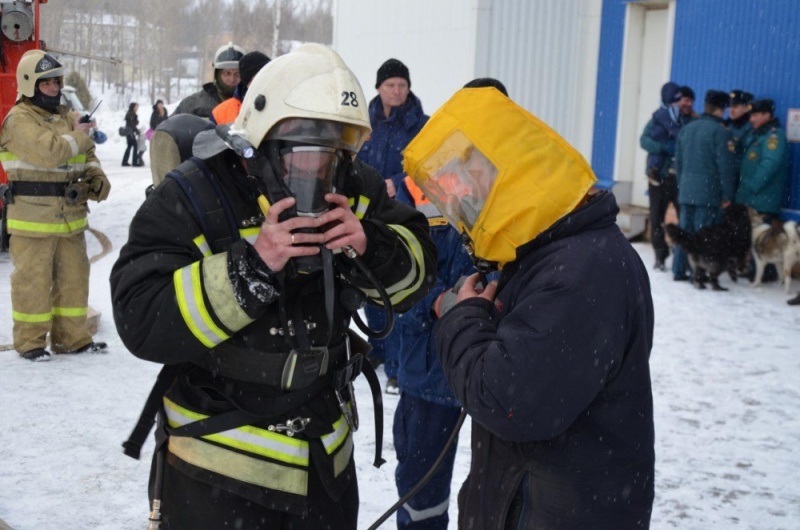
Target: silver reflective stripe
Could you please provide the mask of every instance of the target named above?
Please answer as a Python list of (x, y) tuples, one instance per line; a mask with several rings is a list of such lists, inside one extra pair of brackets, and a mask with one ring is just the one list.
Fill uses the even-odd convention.
[(408, 513), (412, 521), (416, 522), (440, 516), (448, 510), (449, 504), (449, 498), (443, 502), (436, 506), (421, 510), (415, 510), (406, 503), (402, 506)]
[(71, 136), (67, 134), (63, 134), (59, 136), (65, 139), (69, 143), (72, 154), (73, 157), (79, 154), (80, 150), (76, 140)]
[(181, 269), (176, 270), (173, 276), (177, 302), (184, 321), (194, 336), (207, 347), (212, 348), (230, 337), (214, 323), (205, 306), (203, 295), (202, 282), (200, 276), (200, 263), (196, 262)]
[(241, 229), (239, 230), (240, 236), (251, 244), (255, 244), (255, 242), (260, 232), (260, 227), (248, 227), (250, 228)]
[(328, 454), (332, 454), (342, 443), (346, 438), (349, 433), (349, 427), (343, 415), (334, 424), (334, 431), (321, 437), (321, 440)]
[(337, 477), (346, 470), (351, 458), (353, 451), (353, 439), (352, 435), (348, 434), (343, 445), (341, 450), (334, 455), (333, 459), (334, 477)]
[(416, 209), (422, 213), (428, 218), (435, 217), (441, 217), (442, 215), (438, 210), (435, 205), (429, 202), (416, 205)]
[(212, 255), (212, 252), (208, 243), (206, 240), (205, 236), (202, 234), (192, 240), (205, 257), (208, 257)]
[[(426, 274), (424, 258), (421, 246), (413, 233), (403, 226), (390, 224), (388, 227), (397, 233), (400, 237), (400, 241), (407, 250), (411, 258), (411, 267), (409, 272), (404, 278), (392, 285), (385, 287), (388, 294), (390, 294), (390, 300), (392, 304), (399, 303), (417, 290), (423, 282)], [(362, 289), (364, 293), (375, 301), (376, 303), (381, 304), (378, 292), (373, 289)]]
[(86, 167), (86, 164), (77, 162), (73, 163), (69, 162), (67, 164), (54, 167), (44, 167), (28, 163), (18, 159), (13, 160), (3, 160), (2, 165), (5, 170), (33, 170), (42, 173), (52, 173), (56, 174), (67, 173), (78, 173), (84, 171)]
[(228, 253), (224, 252), (205, 258), (203, 264), (203, 282), (205, 291), (215, 315), (217, 316), (224, 326), (233, 331), (238, 331), (254, 321), (245, 312), (238, 303), (228, 276)]
[(264, 461), (221, 448), (194, 438), (176, 437), (170, 437), (168, 447), (169, 451), (179, 458), (193, 465), (233, 479), (266, 488), (306, 497), (308, 488), (308, 472), (303, 469), (292, 468), (281, 464)]
[[(309, 466), (309, 453), (308, 442), (279, 434), (263, 429), (247, 425), (241, 427), (204, 436), (202, 438), (224, 445), (279, 461), (301, 466)], [(177, 427), (207, 418), (208, 416), (190, 411), (164, 397), (165, 411), (171, 427)]]
[(97, 161), (89, 161), (91, 162), (87, 162), (86, 166), (89, 167), (93, 167), (97, 168), (102, 169), (102, 168), (101, 164)]

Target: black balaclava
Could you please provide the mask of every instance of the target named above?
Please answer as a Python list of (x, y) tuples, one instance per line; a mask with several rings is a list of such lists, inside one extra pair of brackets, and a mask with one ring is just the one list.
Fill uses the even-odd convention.
[(37, 84), (34, 91), (34, 95), (31, 99), (31, 102), (35, 105), (45, 110), (54, 114), (57, 114), (61, 99), (61, 89), (60, 87), (57, 96), (47, 96), (40, 91)]

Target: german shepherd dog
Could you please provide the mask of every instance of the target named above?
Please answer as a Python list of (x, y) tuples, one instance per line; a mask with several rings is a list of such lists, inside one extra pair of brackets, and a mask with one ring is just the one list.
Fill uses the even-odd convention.
[(692, 284), (699, 289), (705, 289), (708, 281), (714, 291), (727, 291), (728, 289), (719, 285), (718, 277), (723, 271), (727, 271), (734, 282), (738, 277), (737, 271), (743, 269), (751, 246), (751, 223), (746, 206), (732, 205), (724, 210), (724, 216), (721, 223), (705, 227), (692, 234), (673, 224), (666, 224), (666, 230), (673, 242), (682, 246), (688, 255), (690, 264), (693, 270)]

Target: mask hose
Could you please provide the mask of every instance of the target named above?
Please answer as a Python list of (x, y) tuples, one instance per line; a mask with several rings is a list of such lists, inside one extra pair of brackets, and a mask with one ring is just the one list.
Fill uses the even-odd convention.
[(378, 339), (382, 339), (388, 336), (393, 328), (394, 318), (391, 301), (388, 294), (380, 281), (376, 278), (374, 274), (364, 263), (352, 247), (344, 246), (343, 251), (347, 257), (353, 260), (362, 273), (375, 288), (379, 295), (386, 317), (386, 324), (380, 331), (373, 330), (362, 320), (357, 312), (353, 312), (353, 319), (357, 327), (366, 335), (371, 338)]

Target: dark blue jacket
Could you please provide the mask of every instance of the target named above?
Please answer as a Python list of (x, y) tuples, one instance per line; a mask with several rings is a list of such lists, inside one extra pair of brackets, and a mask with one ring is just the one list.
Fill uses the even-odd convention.
[(357, 158), (376, 169), (386, 179), (392, 179), (396, 189), (400, 188), (404, 175), (402, 164), (402, 152), (405, 148), (426, 123), (429, 117), (424, 114), (420, 100), (411, 91), (404, 105), (392, 109), (387, 119), (384, 115), (380, 96), (376, 96), (369, 104), (369, 112), (372, 129), (371, 136), (358, 153)]
[[(475, 270), (471, 260), (462, 243), (458, 232), (439, 215), (429, 216), (431, 236), (438, 250), (437, 281), (430, 293), (406, 313), (396, 316), (395, 327), (392, 334), (397, 340), (394, 344), (399, 353), (398, 382), (402, 391), (426, 400), (445, 405), (460, 406), (451, 391), (437, 356), (432, 331), (437, 319), (431, 310), (432, 305), (440, 294), (454, 286), (461, 276), (473, 274)], [(403, 183), (398, 190), (396, 199), (414, 206), (414, 201)]]
[(646, 169), (656, 169), (663, 178), (665, 174), (664, 169), (671, 165), (671, 160), (674, 154), (675, 143), (681, 124), (678, 107), (672, 107), (672, 100), (679, 87), (674, 83), (666, 83), (662, 88), (661, 94), (662, 106), (654, 112), (643, 134), (661, 146), (659, 150), (649, 149), (640, 137), (640, 145), (648, 151)]
[(434, 330), (437, 349), (445, 373), (457, 397), (472, 418), (472, 462), (469, 476), (459, 495), (459, 518), (485, 530), (504, 530), (508, 507), (517, 490), (523, 493), (522, 519), (515, 528), (580, 529), (615, 529), (648, 528), (654, 493), (654, 431), (649, 359), (653, 338), (654, 314), (647, 269), (615, 223), (618, 207), (612, 194), (602, 192), (517, 251), (517, 259), (503, 269), (494, 304), (478, 297), (462, 302), (441, 318)]

